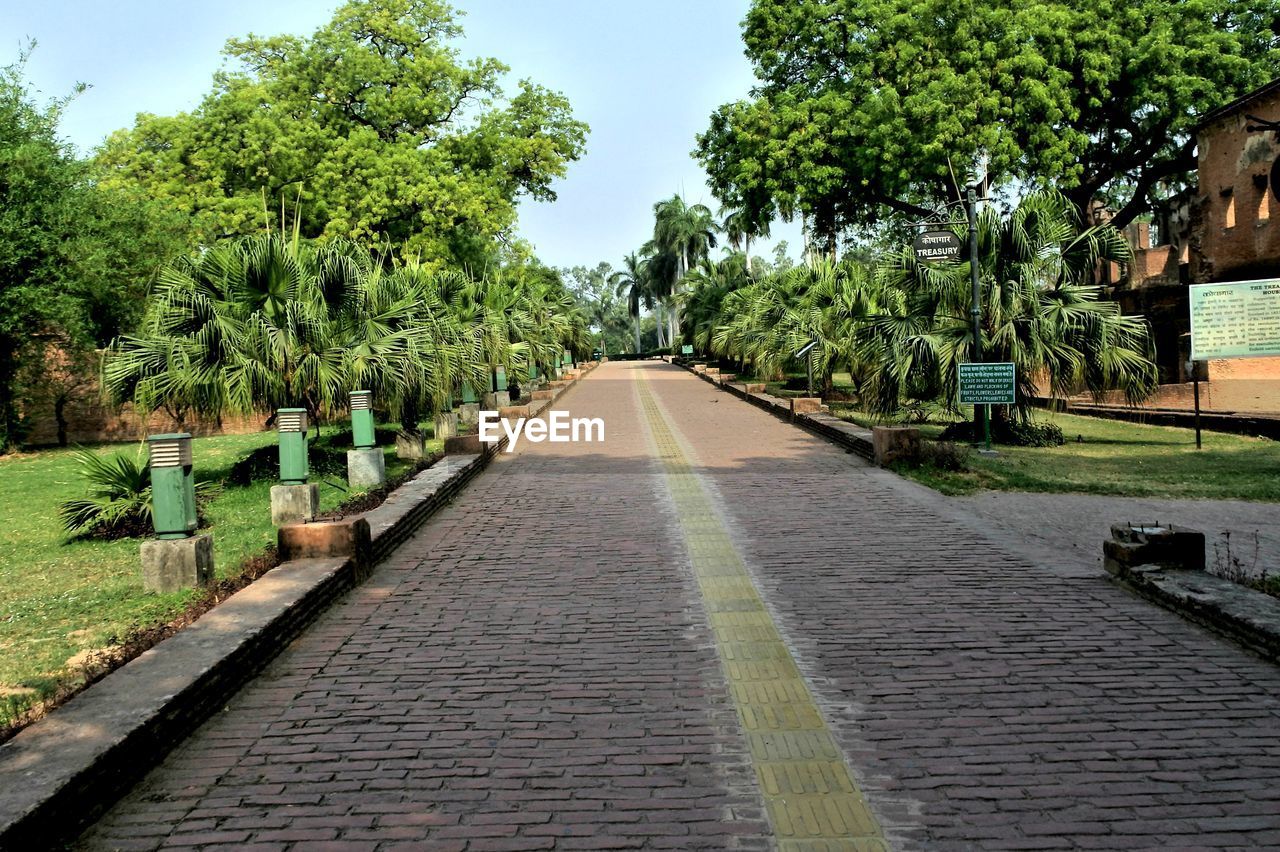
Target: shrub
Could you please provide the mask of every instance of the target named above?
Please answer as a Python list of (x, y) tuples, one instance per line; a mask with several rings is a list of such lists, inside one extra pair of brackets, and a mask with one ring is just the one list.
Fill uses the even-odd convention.
[[(1059, 446), (1066, 442), (1060, 427), (1052, 423), (1038, 423), (1027, 421), (994, 420), (992, 424), (992, 439), (997, 443), (1010, 446), (1041, 447)], [(959, 421), (946, 428), (939, 439), (945, 441), (974, 442), (974, 424), (970, 421)]]
[[(63, 502), (59, 510), (66, 530), (81, 537), (112, 539), (150, 535), (152, 528), (151, 484), (149, 465), (140, 451), (132, 457), (122, 454), (101, 456), (86, 448), (77, 448), (76, 453), (80, 474), (87, 482), (90, 491), (87, 497)], [(196, 487), (197, 497), (206, 496), (217, 487), (211, 483), (198, 483)]]

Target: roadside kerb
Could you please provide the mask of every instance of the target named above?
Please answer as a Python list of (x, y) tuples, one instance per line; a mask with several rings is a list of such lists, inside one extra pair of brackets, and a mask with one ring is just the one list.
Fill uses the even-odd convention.
[(685, 365), (686, 369), (723, 390), (772, 414), (785, 421), (801, 427), (869, 461), (874, 461), (875, 456), (872, 431), (824, 412), (806, 413), (796, 413), (793, 418), (791, 401), (764, 393), (747, 393), (747, 383), (720, 383)]
[[(505, 437), (476, 454), (446, 456), (392, 493), (377, 509), (335, 523), (368, 523), (368, 556), (299, 559), (281, 564), (204, 614), (197, 621), (132, 660), (0, 746), (0, 850), (46, 848), (72, 839), (225, 703), (337, 599), (359, 583), (400, 544), (489, 464), (506, 445)], [(558, 399), (574, 382), (564, 382), (554, 396)]]

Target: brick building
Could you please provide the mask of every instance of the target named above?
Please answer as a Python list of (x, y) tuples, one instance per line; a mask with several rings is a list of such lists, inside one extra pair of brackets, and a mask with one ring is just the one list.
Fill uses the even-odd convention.
[[(1189, 314), (1187, 284), (1280, 277), (1280, 187), (1272, 187), (1273, 173), (1280, 171), (1280, 131), (1251, 132), (1249, 114), (1271, 121), (1280, 120), (1280, 78), (1206, 114), (1197, 127), (1198, 188), (1156, 224), (1157, 243), (1153, 245), (1149, 223), (1135, 223), (1126, 230), (1135, 256), (1115, 294), (1127, 313), (1142, 313), (1150, 319), (1156, 340), (1162, 382), (1189, 381), (1185, 368)], [(1251, 358), (1209, 362), (1206, 379), (1280, 380), (1280, 358)]]

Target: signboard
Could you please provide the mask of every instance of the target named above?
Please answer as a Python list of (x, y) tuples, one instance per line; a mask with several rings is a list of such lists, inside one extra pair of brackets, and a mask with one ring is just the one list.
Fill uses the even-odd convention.
[(1191, 334), (1191, 359), (1198, 360), (1249, 357), (1280, 356), (1280, 278), (1217, 284), (1190, 285), (1189, 290)]
[(681, 349), (682, 355), (689, 355), (693, 354), (693, 346), (690, 344), (684, 344)]
[(916, 259), (923, 262), (950, 261), (958, 260), (961, 253), (962, 241), (956, 234), (950, 231), (927, 231), (917, 235), (913, 241), (913, 249)]
[(959, 363), (959, 403), (964, 404), (1016, 404), (1016, 385), (1015, 364), (1007, 362), (997, 363)]

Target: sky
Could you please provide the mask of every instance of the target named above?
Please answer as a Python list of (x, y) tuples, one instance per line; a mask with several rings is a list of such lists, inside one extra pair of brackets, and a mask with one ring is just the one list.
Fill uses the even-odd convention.
[[(554, 187), (559, 197), (554, 203), (524, 202), (518, 228), (544, 262), (561, 267), (619, 262), (652, 234), (652, 204), (679, 191), (689, 203), (701, 202), (718, 209), (701, 170), (690, 154), (712, 111), (721, 104), (747, 96), (754, 80), (739, 34), (750, 0), (453, 0), (463, 12), (464, 37), (456, 44), (464, 57), (494, 56), (511, 67), (510, 87), (524, 77), (566, 94), (577, 117), (591, 126), (586, 153)], [(26, 67), (28, 83), (45, 98), (64, 96), (80, 81), (91, 87), (66, 109), (61, 133), (86, 153), (113, 130), (131, 125), (138, 111), (166, 115), (194, 108), (209, 90), (226, 39), (249, 34), (310, 33), (327, 21), (338, 3), (331, 0), (113, 0), (0, 0), (0, 64), (9, 64), (29, 38), (38, 44)], [(796, 222), (775, 224), (774, 239), (759, 246), (764, 252), (784, 238), (793, 258), (800, 252), (800, 227)]]

